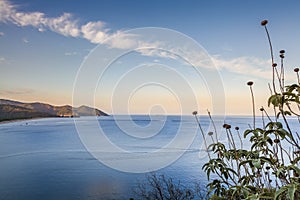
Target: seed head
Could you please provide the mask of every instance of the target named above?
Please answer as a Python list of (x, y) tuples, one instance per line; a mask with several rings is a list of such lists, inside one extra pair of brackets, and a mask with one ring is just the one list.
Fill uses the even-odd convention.
[(282, 54), (280, 54), (280, 58), (284, 58), (284, 55)]
[(300, 154), (300, 151), (295, 151), (292, 153), (296, 154)]
[(280, 141), (280, 140), (276, 138), (275, 140), (274, 138), (274, 143), (279, 143)]
[(264, 26), (268, 23), (268, 20), (263, 20), (262, 22), (261, 20), (261, 25)]
[(266, 166), (266, 170), (270, 170), (270, 166)]
[(232, 128), (231, 127), (231, 125), (227, 124), (225, 124), (224, 123), (223, 128), (228, 129)]
[(239, 130), (239, 127), (235, 127), (235, 130)]
[(253, 85), (253, 81), (248, 81), (247, 84), (248, 86), (252, 86)]
[(285, 52), (285, 50), (280, 50), (280, 54), (284, 54)]
[(277, 65), (277, 63), (273, 63), (272, 66), (272, 67), (276, 67)]
[(213, 132), (208, 132), (208, 135), (211, 136), (213, 135)]
[(295, 67), (294, 72), (298, 73), (296, 72), (299, 72), (299, 68), (296, 68)]
[(264, 111), (264, 108), (262, 107), (261, 106), (260, 111)]
[(193, 111), (192, 113), (193, 115), (197, 115), (197, 111)]

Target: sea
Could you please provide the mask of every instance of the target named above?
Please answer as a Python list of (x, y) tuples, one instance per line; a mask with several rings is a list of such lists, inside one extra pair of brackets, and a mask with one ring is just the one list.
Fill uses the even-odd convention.
[[(250, 148), (248, 138), (243, 139), (243, 132), (253, 125), (253, 118), (249, 116), (231, 116), (223, 117), (219, 116), (213, 117), (214, 125), (208, 116), (198, 116), (203, 135), (194, 116), (155, 116), (143, 115), (123, 116), (114, 116), (87, 117), (73, 118), (49, 118), (26, 120), (0, 124), (0, 200), (68, 200), (85, 199), (89, 200), (104, 199), (140, 199), (135, 192), (137, 187), (142, 184), (147, 185), (147, 178), (154, 174), (164, 176), (185, 187), (193, 187), (197, 185), (205, 195), (208, 180), (202, 166), (209, 160), (205, 146), (217, 140), (227, 144), (227, 138), (222, 127), (224, 123), (231, 124), (234, 138), (238, 147)], [(297, 119), (291, 118), (290, 122), (295, 129), (299, 126)], [(242, 144), (239, 138), (235, 127), (239, 127), (239, 133), (242, 138)], [(256, 126), (262, 126), (262, 121), (257, 119)]]

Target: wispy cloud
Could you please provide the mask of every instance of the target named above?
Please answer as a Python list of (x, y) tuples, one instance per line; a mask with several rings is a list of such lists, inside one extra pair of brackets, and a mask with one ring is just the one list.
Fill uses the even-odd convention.
[(65, 54), (63, 55), (68, 56), (74, 56), (79, 54), (76, 52), (65, 52)]
[(0, 94), (3, 95), (27, 95), (27, 94), (29, 95), (34, 93), (35, 91), (33, 89), (23, 88), (16, 88), (14, 89), (7, 90), (5, 89), (0, 89)]
[(253, 57), (240, 57), (227, 60), (221, 59), (217, 56), (215, 56), (212, 58), (216, 66), (220, 69), (227, 70), (227, 71), (239, 74), (249, 75), (262, 78), (265, 78), (270, 76), (270, 68), (271, 62), (270, 60), (266, 60)]
[(0, 57), (0, 64), (5, 62), (7, 60), (3, 57)]
[(32, 26), (36, 28), (40, 31), (44, 31), (48, 29), (63, 35), (68, 36), (76, 37), (80, 35), (80, 32), (77, 23), (77, 21), (72, 19), (72, 15), (69, 13), (65, 13), (59, 17), (53, 18), (48, 18), (44, 13), (40, 12), (22, 12), (17, 10), (18, 6), (12, 4), (6, 0), (0, 0), (0, 22), (7, 23), (12, 23), (18, 26)]
[[(46, 14), (41, 12), (25, 12), (19, 11), (19, 6), (13, 4), (7, 0), (0, 0), (0, 22), (5, 23), (12, 23), (18, 26), (30, 26), (34, 27), (39, 31), (52, 31), (65, 36), (70, 37), (83, 38), (92, 43), (99, 44), (104, 44), (111, 48), (126, 49), (136, 48), (141, 55), (180, 60), (184, 59), (189, 61), (193, 65), (197, 67), (202, 67), (209, 68), (212, 60), (218, 68), (240, 74), (251, 75), (264, 78), (269, 76), (269, 69), (270, 61), (256, 58), (246, 57), (241, 57), (228, 60), (215, 56), (210, 59), (207, 59), (207, 54), (203, 52), (194, 51), (188, 48), (169, 48), (169, 44), (165, 44), (160, 41), (153, 41), (149, 42), (141, 40), (138, 35), (131, 34), (120, 30), (114, 31), (108, 28), (106, 23), (102, 21), (91, 21), (83, 24), (70, 13), (64, 13), (60, 16), (51, 18), (46, 16)], [(74, 55), (74, 52), (66, 52), (66, 56)], [(27, 39), (22, 41), (26, 43)], [(168, 48), (168, 51), (163, 50)]]
[(0, 37), (5, 35), (4, 32), (0, 32)]
[(29, 43), (29, 40), (26, 38), (24, 38), (22, 39), (23, 43)]
[[(127, 48), (133, 45), (134, 40), (131, 37), (133, 36), (125, 34), (121, 31), (112, 32), (106, 25), (103, 21), (88, 22), (85, 24), (80, 24), (78, 19), (74, 19), (73, 15), (70, 13), (64, 13), (60, 16), (51, 18), (46, 16), (45, 13), (39, 12), (22, 12), (18, 10), (18, 6), (13, 4), (6, 0), (0, 0), (0, 22), (5, 23), (12, 23), (18, 26), (31, 26), (37, 28), (37, 30), (42, 32), (49, 30), (65, 36), (76, 37), (80, 37), (86, 39), (92, 43), (99, 44), (105, 44), (109, 45), (114, 48)], [(109, 42), (105, 43), (106, 39), (112, 36), (118, 36), (114, 38), (121, 40), (119, 41), (109, 40)]]

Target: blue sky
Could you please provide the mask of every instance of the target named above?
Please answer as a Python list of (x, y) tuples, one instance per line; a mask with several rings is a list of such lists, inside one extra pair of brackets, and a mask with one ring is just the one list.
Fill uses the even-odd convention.
[[(260, 20), (267, 19), (276, 56), (281, 48), (286, 50), (286, 70), (291, 72), (286, 81), (293, 81), (292, 69), (299, 66), (298, 60), (300, 27), (300, 3), (296, 1), (218, 1), (198, 1), (194, 0), (182, 1), (148, 1), (144, 0), (122, 1), (109, 0), (103, 1), (36, 1), (0, 0), (0, 97), (24, 101), (40, 101), (57, 105), (72, 104), (74, 82), (83, 61), (95, 47), (103, 46), (108, 49), (126, 49), (132, 40), (138, 41), (132, 35), (129, 41), (125, 33), (135, 28), (152, 27), (160, 27), (175, 30), (198, 42), (211, 57), (217, 67), (221, 77), (225, 96), (224, 108), (228, 114), (251, 114), (249, 92), (245, 82), (253, 79), (258, 109), (262, 105), (266, 106), (266, 99), (268, 95), (268, 84), (271, 76), (269, 51), (265, 33), (260, 24)], [(159, 114), (163, 113), (174, 114), (181, 113), (180, 104), (189, 104), (182, 114), (189, 114), (188, 110), (196, 109), (204, 113), (207, 108), (213, 110), (215, 106), (211, 99), (214, 92), (206, 85), (213, 77), (208, 76), (198, 80), (198, 76), (193, 76), (191, 68), (185, 68), (183, 63), (171, 57), (139, 52), (127, 55), (116, 62), (112, 71), (104, 77), (105, 83), (101, 86), (103, 90), (95, 91), (95, 106), (108, 112), (121, 113), (146, 113)], [(131, 101), (123, 92), (112, 93), (114, 83), (122, 77), (122, 69), (129, 69), (142, 63), (152, 63), (152, 68), (153, 77), (164, 76), (155, 70), (158, 64), (163, 65), (170, 65), (183, 74), (191, 69), (188, 76), (192, 88), (196, 94), (196, 104), (192, 103), (187, 100), (178, 100), (169, 89), (151, 85), (138, 90), (133, 95), (129, 88), (127, 93), (132, 95)], [(119, 38), (111, 43), (105, 42), (106, 39), (117, 34)], [(126, 84), (134, 83), (133, 79), (128, 79), (122, 91), (126, 90)], [(135, 74), (142, 79), (149, 74)], [(81, 103), (92, 104), (83, 100)], [(87, 95), (82, 91), (82, 97)], [(178, 88), (183, 84), (178, 83)], [(200, 70), (204, 70), (195, 64)], [(157, 48), (161, 48), (158, 43)], [(113, 95), (117, 96), (114, 100)]]

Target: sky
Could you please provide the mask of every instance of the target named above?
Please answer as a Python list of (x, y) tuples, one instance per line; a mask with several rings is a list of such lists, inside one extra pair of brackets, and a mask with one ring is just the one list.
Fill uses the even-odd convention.
[(269, 93), (268, 85), (271, 81), (271, 62), (266, 35), (260, 22), (265, 19), (269, 21), (268, 25), (277, 62), (280, 49), (286, 49), (285, 67), (287, 76), (285, 81), (290, 84), (296, 79), (292, 69), (300, 66), (297, 61), (300, 50), (300, 22), (300, 1), (255, 0), (251, 1), (240, 1), (236, 0), (220, 1), (189, 0), (185, 1), (173, 0), (158, 1), (134, 0), (80, 0), (76, 1), (66, 0), (41, 1), (33, 0), (0, 0), (0, 98), (29, 102), (37, 101), (57, 105), (69, 104), (76, 106), (83, 104), (96, 107), (111, 114), (190, 114), (194, 109), (204, 114), (208, 108), (214, 114), (228, 114), (243, 115), (252, 114), (250, 92), (246, 84), (250, 80), (255, 81), (253, 86), (257, 110), (261, 106), (266, 106)]

